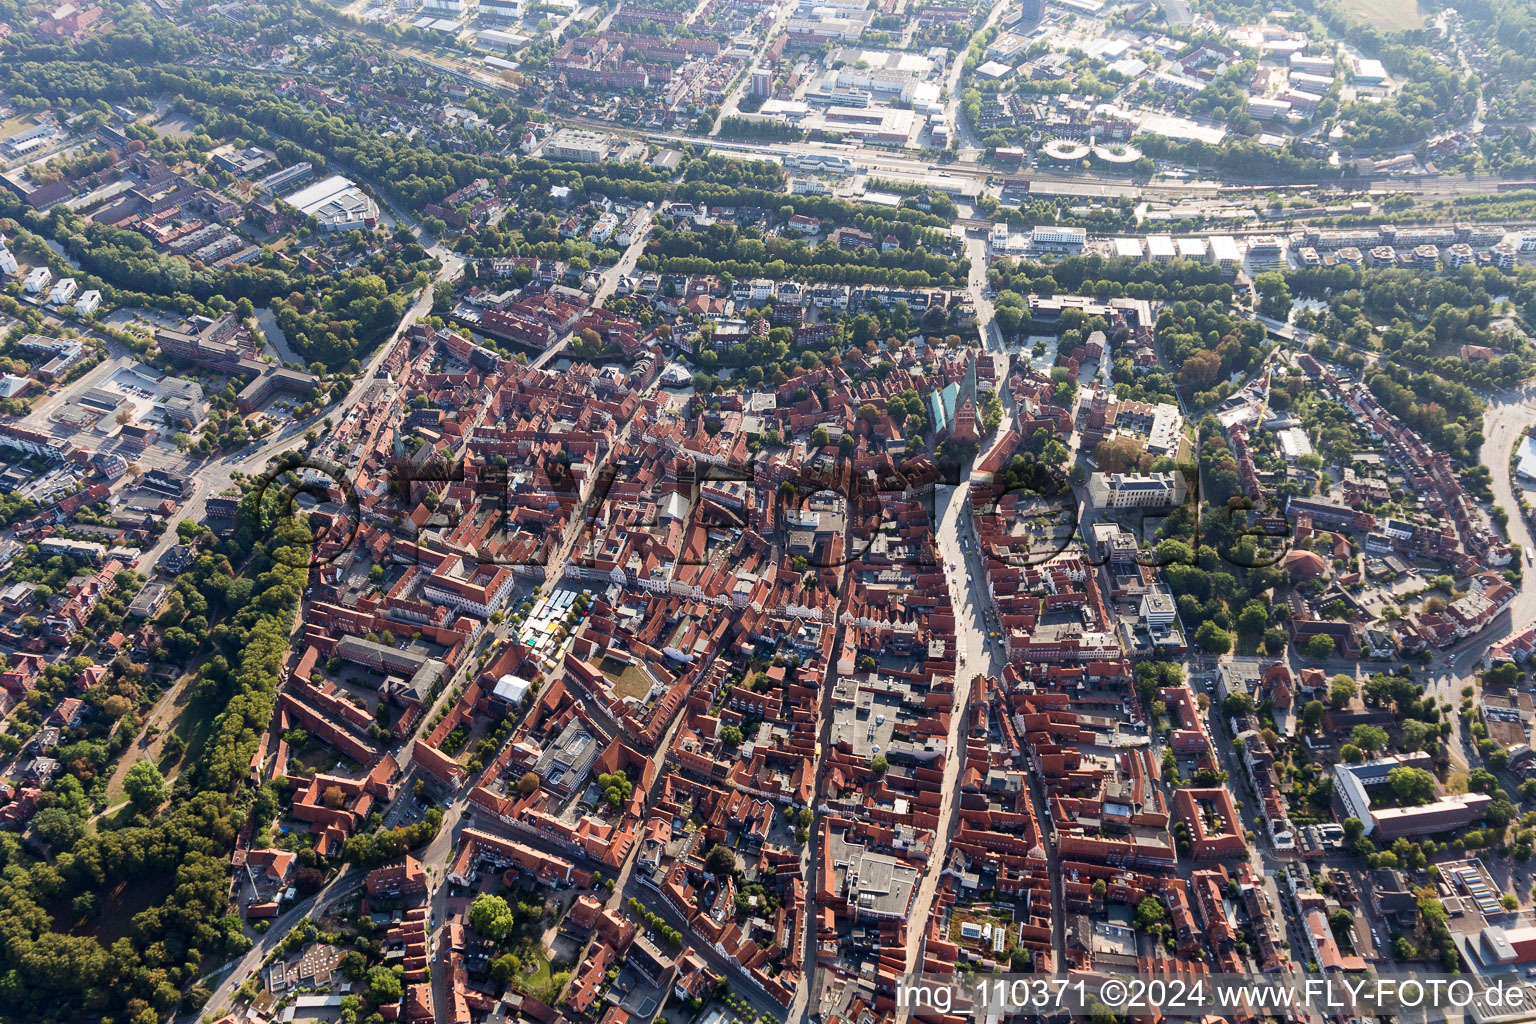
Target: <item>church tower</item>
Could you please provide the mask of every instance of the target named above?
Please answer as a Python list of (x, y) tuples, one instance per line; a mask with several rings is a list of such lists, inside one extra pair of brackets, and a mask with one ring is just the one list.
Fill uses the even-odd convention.
[(977, 419), (979, 411), (977, 393), (976, 361), (980, 357), (973, 353), (967, 365), (966, 374), (962, 380), (956, 402), (953, 426), (949, 436), (958, 443), (975, 442), (981, 438)]

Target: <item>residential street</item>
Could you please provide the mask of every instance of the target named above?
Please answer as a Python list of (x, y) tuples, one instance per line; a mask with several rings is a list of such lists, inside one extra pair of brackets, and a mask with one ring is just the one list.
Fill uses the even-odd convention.
[(308, 917), (315, 911), (350, 893), (362, 884), (362, 876), (347, 865), (320, 891), (298, 902), (270, 922), (270, 927), (259, 937), (247, 952), (231, 965), (226, 965), (206, 976), (204, 980), (224, 974), (223, 978), (202, 1010), (186, 1016), (193, 1020), (203, 1014), (227, 1012), (235, 992), (266, 959), (294, 925)]
[[(376, 350), (340, 402), (317, 413), (306, 421), (292, 423), (240, 453), (208, 461), (191, 473), (194, 488), (181, 513), (180, 517), (198, 523), (204, 518), (208, 498), (219, 494), (230, 486), (235, 471), (257, 476), (273, 457), (304, 446), (304, 434), (311, 429), (321, 429), (326, 417), (338, 423), (375, 382), (375, 371), (387, 356), (394, 343), (412, 325), (431, 312), (435, 284), (457, 280), (465, 265), (462, 258), (438, 246), (430, 250), (443, 264), (433, 280), (408, 310), (395, 331)], [(179, 541), (175, 529), (168, 529), (142, 557), (140, 563), (143, 568), (153, 567), (168, 549)]]

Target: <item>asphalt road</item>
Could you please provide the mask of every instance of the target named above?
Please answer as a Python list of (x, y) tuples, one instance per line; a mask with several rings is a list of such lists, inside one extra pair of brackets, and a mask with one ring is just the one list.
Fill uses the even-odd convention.
[(297, 903), (271, 921), (270, 927), (258, 938), (250, 949), (230, 966), (225, 967), (204, 978), (228, 971), (201, 1011), (187, 1015), (187, 1019), (195, 1019), (204, 1014), (220, 1015), (229, 1011), (235, 992), (262, 963), (295, 924), (311, 916), (312, 911), (348, 894), (362, 884), (362, 876), (347, 865), (324, 887), (313, 895)]
[[(305, 445), (304, 436), (309, 429), (319, 429), (327, 417), (338, 423), (363, 396), (374, 382), (374, 373), (389, 353), (395, 341), (412, 325), (431, 312), (433, 287), (440, 282), (456, 280), (463, 268), (464, 260), (442, 248), (433, 248), (433, 253), (443, 264), (423, 294), (408, 310), (396, 330), (374, 353), (348, 392), (338, 404), (320, 411), (306, 421), (295, 421), (257, 444), (232, 455), (210, 460), (191, 472), (194, 489), (180, 511), (179, 518), (198, 522), (205, 517), (207, 499), (222, 492), (232, 483), (234, 473), (256, 474), (261, 472), (270, 460), (285, 452)], [(178, 539), (175, 529), (168, 529), (140, 560), (140, 568), (149, 571)]]
[[(234, 471), (257, 472), (273, 457), (292, 447), (296, 438), (301, 440), (305, 431), (329, 415), (339, 420), (366, 392), (373, 381), (374, 373), (401, 334), (431, 310), (433, 286), (442, 281), (456, 279), (463, 267), (463, 259), (436, 246), (432, 250), (443, 264), (432, 283), (409, 309), (391, 337), (380, 346), (341, 402), (306, 422), (292, 424), (244, 455), (211, 461), (193, 473), (196, 490), (182, 510), (182, 518), (200, 521), (206, 508), (206, 498), (223, 490), (231, 482)], [(346, 866), (318, 893), (300, 902), (275, 919), (247, 953), (236, 960), (204, 1009), (221, 1013), (226, 1010), (235, 991), (296, 922), (310, 915), (310, 911), (362, 884), (360, 875), (355, 875), (350, 866)], [(175, 530), (168, 530), (140, 564), (150, 568), (177, 539)], [(439, 840), (452, 831), (446, 820)]]
[[(634, 238), (621, 257), (619, 261), (601, 275), (598, 289), (593, 296), (591, 304), (594, 308), (602, 308), (607, 299), (613, 295), (620, 277), (632, 275), (648, 240), (651, 221), (654, 217), (654, 210), (648, 210), (636, 229)], [(566, 337), (549, 347), (529, 364), (533, 369), (542, 368), (555, 359), (569, 345), (570, 338)]]

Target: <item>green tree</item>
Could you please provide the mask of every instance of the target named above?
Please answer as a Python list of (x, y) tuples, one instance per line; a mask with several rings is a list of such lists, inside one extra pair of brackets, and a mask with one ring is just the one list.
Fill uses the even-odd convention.
[(366, 976), (368, 969), (368, 964), (366, 956), (358, 950), (349, 950), (341, 959), (339, 968), (346, 977), (354, 981), (360, 981)]
[(1251, 694), (1239, 692), (1232, 692), (1223, 700), (1222, 710), (1229, 717), (1235, 717), (1250, 713), (1255, 710), (1255, 705)]
[(1238, 618), (1238, 632), (1246, 636), (1257, 636), (1261, 634), (1269, 623), (1269, 610), (1263, 603), (1256, 601), (1250, 601), (1244, 607)]
[(86, 892), (74, 897), (71, 905), (74, 912), (82, 918), (93, 918), (100, 912), (100, 896), (94, 892)]
[(514, 912), (505, 899), (494, 894), (484, 893), (476, 897), (470, 908), (470, 922), (475, 931), (488, 938), (499, 941), (509, 935), (516, 923)]
[(498, 982), (504, 984), (516, 977), (521, 967), (520, 959), (510, 952), (497, 957), (491, 962), (491, 975)]
[(723, 877), (734, 873), (737, 866), (736, 856), (733, 850), (717, 842), (707, 853), (704, 860), (704, 868), (716, 877)]
[(87, 833), (88, 827), (84, 818), (59, 806), (54, 806), (40, 811), (33, 817), (31, 827), (33, 833), (45, 841), (57, 853), (71, 850)]
[(1309, 657), (1320, 660), (1332, 657), (1336, 649), (1334, 640), (1326, 634), (1318, 633), (1309, 638), (1303, 648)]
[(400, 976), (392, 969), (380, 965), (371, 969), (368, 974), (368, 979), (371, 1001), (376, 1005), (386, 1005), (397, 1002), (401, 999), (403, 988)]
[(167, 794), (166, 782), (159, 768), (151, 761), (141, 761), (134, 764), (125, 775), (123, 782), (124, 791), (136, 808), (141, 812), (153, 809), (165, 801)]
[(1206, 652), (1217, 655), (1224, 655), (1231, 651), (1233, 644), (1233, 639), (1231, 634), (1217, 625), (1213, 620), (1205, 620), (1196, 631), (1196, 641)]
[(1412, 767), (1399, 767), (1391, 770), (1387, 777), (1388, 784), (1400, 804), (1406, 806), (1417, 806), (1431, 802), (1435, 798), (1436, 788), (1435, 777), (1423, 769)]
[(1263, 315), (1276, 320), (1285, 321), (1289, 318), (1292, 307), (1292, 295), (1284, 275), (1275, 270), (1258, 274), (1254, 279), (1255, 288), (1260, 298), (1259, 310)]
[(1468, 789), (1472, 792), (1486, 793), (1491, 795), (1499, 790), (1497, 778), (1485, 768), (1478, 767), (1471, 770), (1468, 776)]
[(1409, 750), (1417, 750), (1422, 748), (1433, 736), (1438, 735), (1438, 728), (1421, 720), (1409, 718), (1402, 721), (1400, 728), (1402, 746)]
[(1358, 725), (1352, 730), (1350, 740), (1354, 745), (1367, 752), (1375, 752), (1385, 749), (1389, 741), (1389, 737), (1385, 730), (1375, 726), (1367, 725)]
[(1321, 726), (1326, 709), (1321, 701), (1313, 700), (1302, 707), (1302, 718), (1303, 726), (1309, 731), (1315, 731)]
[(1161, 925), (1167, 918), (1167, 911), (1162, 902), (1157, 897), (1144, 897), (1138, 904), (1135, 913), (1135, 923), (1138, 929), (1145, 931), (1150, 930), (1155, 926)]

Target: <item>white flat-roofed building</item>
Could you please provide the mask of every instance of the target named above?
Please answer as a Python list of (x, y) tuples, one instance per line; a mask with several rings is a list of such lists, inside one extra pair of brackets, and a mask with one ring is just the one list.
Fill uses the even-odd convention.
[(1163, 263), (1167, 263), (1176, 258), (1177, 251), (1172, 237), (1167, 235), (1150, 235), (1147, 239), (1147, 258), (1152, 261)]
[(988, 242), (990, 254), (994, 256), (1009, 256), (1018, 254), (1010, 251), (1010, 233), (1006, 223), (995, 223), (989, 233)]
[(1373, 85), (1385, 84), (1388, 78), (1384, 65), (1379, 59), (1361, 58), (1353, 62), (1351, 77), (1354, 82), (1362, 84)]
[(915, 114), (913, 110), (890, 108), (865, 108), (846, 106), (830, 106), (825, 115), (828, 126), (846, 135), (857, 137), (869, 142), (905, 145), (911, 135)]
[(508, 704), (513, 705), (520, 705), (532, 686), (529, 680), (510, 674), (505, 674), (498, 680), (493, 690), (493, 695)]
[(1276, 432), (1276, 440), (1285, 461), (1293, 464), (1301, 457), (1313, 453), (1313, 448), (1306, 430), (1301, 427), (1290, 427)]
[(543, 154), (545, 158), (553, 160), (566, 160), (580, 162), (597, 162), (605, 159), (609, 149), (611, 137), (605, 133), (573, 129), (562, 129), (554, 134), (544, 145)]
[(1294, 71), (1288, 76), (1289, 85), (1294, 88), (1298, 88), (1315, 93), (1326, 93), (1333, 83), (1333, 77)]
[(335, 175), (307, 187), (287, 197), (285, 202), (307, 216), (315, 218), (319, 223), (322, 231), (335, 232), (371, 227), (378, 222), (379, 212), (377, 204), (353, 182), (343, 176)]
[(759, 113), (766, 117), (773, 116), (782, 117), (788, 120), (795, 121), (801, 121), (810, 114), (810, 105), (800, 100), (784, 100), (771, 97), (762, 104)]
[(1521, 442), (1515, 473), (1519, 479), (1531, 482), (1536, 482), (1536, 437), (1528, 436)]
[(516, 49), (531, 41), (530, 37), (516, 33), (493, 29), (483, 29), (478, 32), (478, 39), (482, 47), (493, 47), (505, 49)]
[(1291, 105), (1288, 101), (1267, 99), (1259, 97), (1251, 97), (1248, 102), (1248, 113), (1257, 120), (1272, 120), (1285, 117), (1290, 113)]
[(931, 127), (944, 127), (944, 105), (940, 97), (941, 91), (939, 84), (931, 81), (923, 81), (913, 85), (906, 97), (918, 114), (928, 117)]
[(1176, 455), (1180, 444), (1183, 421), (1182, 416), (1177, 406), (1170, 403), (1159, 403), (1155, 409), (1146, 444), (1146, 451), (1155, 456)]
[(1171, 594), (1160, 590), (1155, 590), (1143, 595), (1140, 604), (1141, 617), (1148, 627), (1165, 627), (1170, 625), (1177, 619), (1177, 609)]
[[(1482, 932), (1483, 947), (1488, 951), (1489, 958), (1496, 964), (1509, 964), (1521, 959), (1520, 955), (1503, 927), (1489, 924)], [(1530, 945), (1529, 940), (1536, 937), (1536, 929), (1527, 927), (1514, 930)]]
[(1138, 79), (1148, 70), (1149, 66), (1145, 61), (1133, 56), (1127, 56), (1114, 61), (1108, 65), (1108, 70), (1120, 73), (1130, 80)]
[(1031, 248), (1064, 251), (1079, 251), (1086, 245), (1087, 237), (1086, 230), (1081, 228), (1036, 225), (1031, 232)]
[(1247, 250), (1249, 258), (1257, 262), (1278, 260), (1284, 257), (1284, 244), (1278, 236), (1272, 235), (1258, 235), (1249, 238)]
[(29, 294), (41, 294), (49, 285), (53, 278), (51, 269), (45, 266), (33, 268), (24, 281), (24, 290)]
[(80, 294), (75, 302), (76, 311), (81, 315), (88, 316), (94, 314), (100, 305), (102, 297), (100, 290), (92, 289)]
[(1331, 75), (1334, 69), (1335, 63), (1333, 57), (1315, 56), (1308, 56), (1295, 51), (1289, 58), (1289, 65), (1292, 70), (1306, 73), (1322, 75)]
[(1114, 252), (1117, 257), (1138, 260), (1144, 258), (1144, 250), (1142, 241), (1138, 238), (1132, 237), (1121, 237), (1113, 240)]
[(24, 153), (36, 148), (49, 138), (58, 133), (58, 127), (50, 122), (36, 125), (5, 138), (5, 145), (14, 153)]
[(1005, 61), (1016, 56), (1029, 46), (1031, 40), (1029, 36), (1011, 32), (1003, 32), (997, 36), (985, 51), (985, 55), (989, 60)]
[(1176, 247), (1179, 258), (1201, 262), (1206, 262), (1209, 257), (1209, 248), (1205, 239), (1197, 237), (1176, 239)]
[(1209, 241), (1212, 262), (1225, 269), (1237, 269), (1242, 264), (1242, 254), (1235, 239), (1231, 236), (1212, 236)]
[(65, 278), (56, 283), (49, 294), (49, 302), (59, 305), (68, 304), (75, 296), (78, 290), (78, 284), (73, 278)]
[(1443, 255), (1448, 268), (1455, 269), (1474, 263), (1476, 258), (1471, 246), (1464, 243), (1458, 243), (1449, 247)]
[(14, 255), (7, 249), (0, 245), (0, 273), (9, 276), (15, 276), (19, 274), (19, 265)]
[(867, 10), (849, 10), (841, 13), (823, 5), (810, 11), (808, 16), (791, 18), (785, 25), (785, 30), (790, 38), (819, 43), (830, 42), (836, 40), (857, 41), (867, 29), (875, 13)]
[(1021, 256), (1027, 253), (1030, 247), (1030, 237), (1020, 233), (1010, 233), (1006, 223), (994, 224), (990, 238), (990, 250), (993, 255), (1013, 257)]
[(933, 69), (933, 61), (919, 54), (853, 47), (844, 47), (828, 58), (831, 63), (843, 65), (838, 70), (838, 83), (844, 87), (868, 89), (875, 92), (905, 92), (910, 85), (927, 77)]

